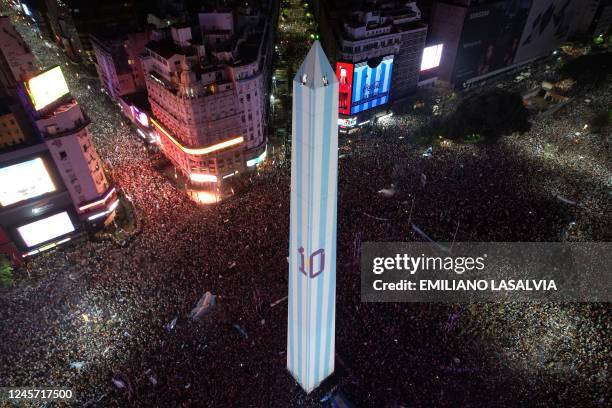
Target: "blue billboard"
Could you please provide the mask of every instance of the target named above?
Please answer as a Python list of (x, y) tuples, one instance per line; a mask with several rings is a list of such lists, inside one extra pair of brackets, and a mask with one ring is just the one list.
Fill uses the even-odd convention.
[(351, 109), (351, 115), (388, 103), (392, 74), (394, 55), (389, 56), (381, 57), (358, 63), (354, 65), (353, 86)]

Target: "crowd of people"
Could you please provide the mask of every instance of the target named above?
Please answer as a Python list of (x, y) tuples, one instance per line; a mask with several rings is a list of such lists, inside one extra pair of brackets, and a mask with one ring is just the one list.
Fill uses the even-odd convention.
[[(609, 404), (606, 343), (612, 324), (607, 306), (579, 304), (479, 304), (470, 306), (427, 304), (361, 304), (357, 246), (360, 242), (424, 240), (423, 234), (436, 241), (605, 241), (609, 237), (611, 172), (607, 140), (584, 129), (585, 119), (600, 106), (612, 106), (612, 89), (600, 89), (575, 100), (552, 117), (535, 118), (530, 132), (507, 136), (496, 145), (464, 145), (441, 141), (429, 147), (413, 143), (411, 136), (431, 119), (430, 111), (396, 116), (342, 140), (339, 161), (337, 340), (336, 375), (307, 397), (286, 370), (287, 294), (287, 265), (290, 167), (288, 161), (273, 156), (256, 171), (243, 177), (248, 188), (218, 205), (203, 207), (194, 203), (153, 167), (147, 152), (111, 101), (72, 65), (65, 65), (72, 92), (92, 120), (91, 131), (99, 152), (118, 187), (134, 207), (141, 227), (124, 248), (111, 241), (82, 241), (32, 259), (16, 274), (21, 283), (0, 295), (0, 386), (42, 385), (74, 388), (78, 406), (320, 406), (338, 388), (357, 406), (483, 405), (493, 397), (503, 406), (524, 405), (535, 399), (551, 404), (584, 400), (590, 405)], [(216, 303), (201, 321), (192, 321), (188, 314), (207, 290), (216, 296)], [(44, 44), (33, 51), (45, 66), (62, 58)], [(33, 47), (43, 42), (29, 39)]]

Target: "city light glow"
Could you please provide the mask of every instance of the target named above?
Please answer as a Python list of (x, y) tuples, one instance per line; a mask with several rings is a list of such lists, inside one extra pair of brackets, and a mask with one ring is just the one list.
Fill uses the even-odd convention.
[(90, 208), (98, 206), (106, 203), (106, 202), (113, 194), (116, 190), (113, 186), (103, 198), (87, 204), (79, 207), (79, 211), (84, 211)]
[(253, 159), (247, 161), (247, 167), (251, 167), (256, 165), (264, 161), (267, 155), (267, 148), (261, 155)]
[(101, 218), (108, 215), (114, 211), (117, 207), (119, 203), (119, 199), (117, 199), (109, 206), (107, 210), (95, 214), (88, 217), (88, 221), (93, 221), (93, 220)]
[(131, 106), (131, 108), (132, 114), (134, 119), (143, 126), (148, 127), (149, 127), (149, 120), (147, 114), (141, 111), (135, 106)]
[(184, 152), (191, 155), (205, 155), (220, 150), (241, 144), (244, 140), (244, 138), (240, 136), (208, 147), (202, 148), (189, 148), (184, 146), (180, 143), (173, 137), (155, 120), (151, 119), (151, 123), (155, 126), (155, 128), (168, 138), (171, 142)]
[(423, 51), (421, 66), (420, 70), (423, 71), (434, 68), (438, 67), (440, 63), (443, 49), (443, 44), (440, 44), (426, 47)]
[(343, 119), (345, 118), (339, 118), (338, 121), (338, 125), (341, 127), (349, 127), (347, 128), (353, 127), (357, 125), (357, 118), (355, 117), (350, 117), (350, 118)]
[(67, 237), (60, 240), (42, 246), (36, 249), (23, 254), (23, 257), (26, 257), (34, 255), (45, 251), (56, 247), (71, 240), (71, 237)]
[(41, 158), (36, 158), (31, 160), (6, 167), (0, 169), (0, 205), (6, 206), (51, 192), (55, 191), (56, 188)]
[(62, 97), (68, 94), (69, 90), (65, 79), (60, 67), (57, 66), (32, 78), (26, 82), (26, 88), (35, 109), (38, 111), (42, 109)]
[(219, 200), (218, 196), (214, 193), (213, 192), (201, 191), (192, 192), (195, 199), (198, 203), (205, 204), (210, 204), (217, 203)]
[(194, 182), (212, 182), (216, 183), (218, 179), (216, 175), (210, 174), (195, 173), (191, 173), (190, 176), (190, 180)]

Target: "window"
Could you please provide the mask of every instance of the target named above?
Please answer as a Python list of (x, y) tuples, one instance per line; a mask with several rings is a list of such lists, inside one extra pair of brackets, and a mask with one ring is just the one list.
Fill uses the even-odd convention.
[(247, 102), (250, 101), (251, 97), (250, 99), (250, 94), (247, 94), (246, 97)]
[(67, 155), (65, 151), (60, 151), (59, 154), (61, 160), (65, 160), (67, 159)]

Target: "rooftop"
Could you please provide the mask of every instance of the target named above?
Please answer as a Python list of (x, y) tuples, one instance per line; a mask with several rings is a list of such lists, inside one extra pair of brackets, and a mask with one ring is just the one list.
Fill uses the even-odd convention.
[(176, 44), (170, 39), (165, 39), (161, 41), (155, 41), (147, 43), (146, 48), (157, 54), (163, 58), (168, 59), (175, 55), (194, 55), (193, 49), (184, 48)]

